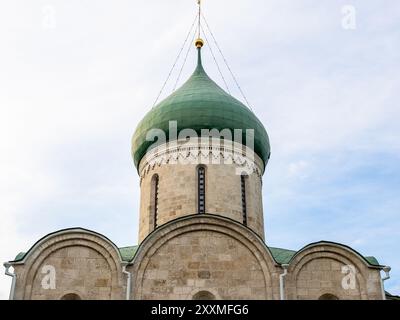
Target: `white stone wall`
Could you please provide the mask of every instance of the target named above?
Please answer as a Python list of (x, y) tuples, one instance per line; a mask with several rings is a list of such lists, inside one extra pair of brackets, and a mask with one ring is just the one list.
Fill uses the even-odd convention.
[[(198, 295), (211, 295), (216, 299), (255, 299), (278, 300), (280, 296), (279, 276), (284, 270), (274, 260), (261, 238), (241, 224), (220, 216), (204, 214), (181, 218), (162, 226), (143, 241), (132, 263), (126, 269), (132, 273), (131, 299), (191, 299)], [(22, 261), (13, 264), (17, 276), (15, 299), (60, 299), (67, 294), (76, 294), (82, 299), (98, 300), (107, 299), (126, 299), (126, 275), (122, 273), (122, 262), (117, 249), (108, 239), (90, 230), (62, 230), (41, 240), (33, 247)], [(331, 243), (318, 243), (308, 246), (297, 253), (288, 266), (288, 273), (285, 279), (285, 296), (290, 300), (318, 299), (325, 294), (333, 295), (342, 300), (381, 300), (382, 296), (379, 267), (370, 266), (364, 259), (354, 251), (342, 245)], [(54, 289), (43, 287), (43, 281), (46, 276), (42, 268), (47, 266), (53, 266), (56, 273)], [(342, 267), (354, 267), (354, 287), (343, 286), (343, 280), (348, 274), (343, 274)]]
[(334, 295), (340, 300), (382, 300), (382, 295), (379, 268), (369, 268), (363, 258), (359, 256), (353, 251), (332, 243), (327, 243), (319, 245), (312, 246), (299, 253), (291, 263), (288, 269), (289, 273), (286, 280), (286, 290), (288, 299), (295, 300), (316, 300), (326, 294)]
[(206, 168), (206, 213), (226, 216), (238, 222), (243, 222), (240, 172), (244, 170), (250, 174), (246, 179), (246, 199), (248, 227), (257, 233), (260, 237), (264, 238), (264, 229), (262, 199), (262, 181), (263, 165), (261, 159), (250, 150), (243, 156), (242, 146), (235, 145), (229, 148), (225, 146), (224, 150), (220, 150), (220, 140), (216, 148), (214, 143), (208, 148), (201, 144), (179, 144), (179, 152), (174, 151), (175, 147), (160, 147), (161, 152), (151, 152), (141, 162), (139, 168), (141, 179), (141, 191), (139, 243), (153, 230), (153, 201), (151, 189), (153, 176), (157, 174), (159, 178), (158, 211), (158, 226), (182, 216), (195, 214), (198, 212), (197, 205), (197, 169), (199, 164), (204, 164)]
[(32, 299), (57, 300), (68, 294), (75, 294), (81, 299), (96, 300), (122, 299), (124, 295), (125, 277), (122, 273), (121, 262), (117, 249), (107, 240), (99, 235), (83, 230), (61, 231), (42, 240), (26, 255), (25, 259), (14, 266), (17, 277), (15, 299)]
[(134, 276), (133, 281), (132, 292), (134, 299), (191, 299), (200, 292), (209, 292), (217, 299), (279, 299), (278, 269), (271, 256), (264, 246), (262, 240), (241, 225), (230, 220), (210, 215), (198, 215), (178, 220), (173, 223), (160, 228), (144, 241), (130, 269)]
[[(111, 299), (112, 278), (111, 269), (106, 260), (103, 256), (89, 247), (75, 246), (67, 248), (63, 248), (54, 252), (43, 260), (36, 273), (32, 285), (32, 290), (31, 299), (59, 299), (69, 293), (77, 294), (82, 299)], [(44, 266), (50, 266), (54, 267), (55, 273), (55, 288), (53, 289), (42, 286), (42, 281), (47, 274), (43, 274), (41, 271)]]

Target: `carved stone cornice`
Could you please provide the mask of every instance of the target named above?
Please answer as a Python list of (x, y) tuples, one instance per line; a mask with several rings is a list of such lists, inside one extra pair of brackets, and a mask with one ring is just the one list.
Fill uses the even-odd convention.
[(146, 175), (157, 167), (165, 165), (196, 165), (200, 164), (213, 165), (237, 165), (237, 171), (239, 175), (242, 171), (248, 174), (256, 173), (261, 178), (264, 172), (264, 164), (260, 157), (252, 150), (240, 144), (230, 141), (226, 141), (219, 139), (212, 139), (209, 143), (202, 141), (197, 142), (177, 141), (164, 144), (150, 150), (145, 155), (139, 165), (139, 173), (142, 180)]

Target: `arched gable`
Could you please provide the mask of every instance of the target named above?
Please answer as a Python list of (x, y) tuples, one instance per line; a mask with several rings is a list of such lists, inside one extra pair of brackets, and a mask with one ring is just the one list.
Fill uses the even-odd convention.
[(340, 299), (368, 299), (372, 296), (376, 298), (379, 297), (379, 290), (380, 284), (379, 271), (381, 267), (372, 265), (358, 252), (347, 246), (331, 242), (322, 241), (305, 246), (294, 255), (289, 263), (287, 280), (288, 296), (293, 299), (317, 299), (321, 296), (328, 294), (336, 296)]
[[(73, 228), (58, 231), (45, 236), (33, 245), (21, 260), (12, 262), (19, 272), (17, 284), (17, 293), (20, 299), (30, 299), (37, 297), (53, 298), (63, 295), (65, 290), (70, 291), (72, 287), (76, 288), (76, 292), (84, 299), (98, 298), (103, 299), (119, 299), (122, 293), (121, 265), (122, 261), (118, 248), (109, 239), (98, 233), (80, 228)], [(54, 268), (56, 287), (45, 291), (38, 287), (40, 283), (37, 277), (45, 277), (43, 267), (50, 264), (50, 271)], [(41, 290), (41, 295), (33, 294)]]
[[(135, 299), (186, 299), (190, 293), (201, 289), (213, 292), (220, 292), (216, 295), (225, 298), (229, 298), (219, 283), (230, 283), (230, 296), (267, 299), (271, 299), (279, 294), (275, 285), (278, 274), (278, 267), (269, 250), (258, 236), (253, 232), (239, 223), (227, 218), (214, 215), (201, 214), (179, 218), (160, 227), (146, 238), (140, 246), (132, 262), (133, 266), (133, 292)], [(235, 279), (235, 271), (242, 276)], [(225, 279), (224, 275), (233, 279)], [(201, 259), (196, 258), (201, 254)]]

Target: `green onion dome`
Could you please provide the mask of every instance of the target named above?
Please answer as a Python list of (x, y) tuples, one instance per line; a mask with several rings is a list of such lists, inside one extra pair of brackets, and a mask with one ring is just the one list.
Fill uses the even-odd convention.
[(197, 67), (191, 77), (176, 91), (149, 111), (137, 127), (132, 139), (132, 154), (136, 168), (138, 168), (140, 161), (155, 141), (146, 141), (146, 136), (150, 129), (161, 129), (166, 134), (167, 142), (169, 135), (169, 121), (176, 121), (178, 134), (183, 129), (194, 129), (199, 137), (202, 129), (216, 129), (220, 131), (224, 129), (230, 129), (234, 138), (234, 129), (242, 129), (242, 140), (244, 145), (246, 140), (246, 129), (254, 129), (254, 151), (263, 161), (266, 166), (270, 155), (270, 147), (268, 135), (263, 125), (251, 110), (242, 103), (227, 93), (222, 89), (208, 76), (203, 68), (201, 61), (201, 48), (198, 46), (198, 62)]

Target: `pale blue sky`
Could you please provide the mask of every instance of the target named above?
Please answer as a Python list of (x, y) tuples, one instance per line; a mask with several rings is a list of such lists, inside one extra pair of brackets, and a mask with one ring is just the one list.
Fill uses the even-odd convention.
[[(265, 0), (242, 1), (204, 0), (205, 14), (254, 111), (266, 127), (271, 140), (272, 156), (264, 177), (264, 209), (267, 245), (297, 250), (312, 241), (329, 240), (347, 244), (363, 254), (376, 256), (381, 263), (392, 266), (392, 279), (387, 282), (387, 290), (400, 295), (400, 199), (400, 149), (399, 102), (400, 3), (396, 0), (375, 1)], [(163, 1), (49, 0), (43, 1), (13, 0), (0, 3), (0, 197), (0, 261), (9, 260), (49, 232), (68, 227), (79, 226), (103, 233), (120, 246), (137, 244), (139, 197), (138, 179), (130, 154), (130, 140), (136, 125), (150, 108), (161, 87), (194, 18), (196, 1), (180, 0)], [(353, 5), (356, 10), (356, 30), (346, 30), (342, 28), (343, 5)], [(203, 52), (207, 72), (220, 84), (221, 79), (206, 46)], [(7, 298), (10, 282), (6, 276), (0, 276), (0, 298)], [(190, 74), (195, 64), (194, 49), (190, 54), (181, 82)], [(231, 81), (230, 86), (235, 96), (241, 98)]]

